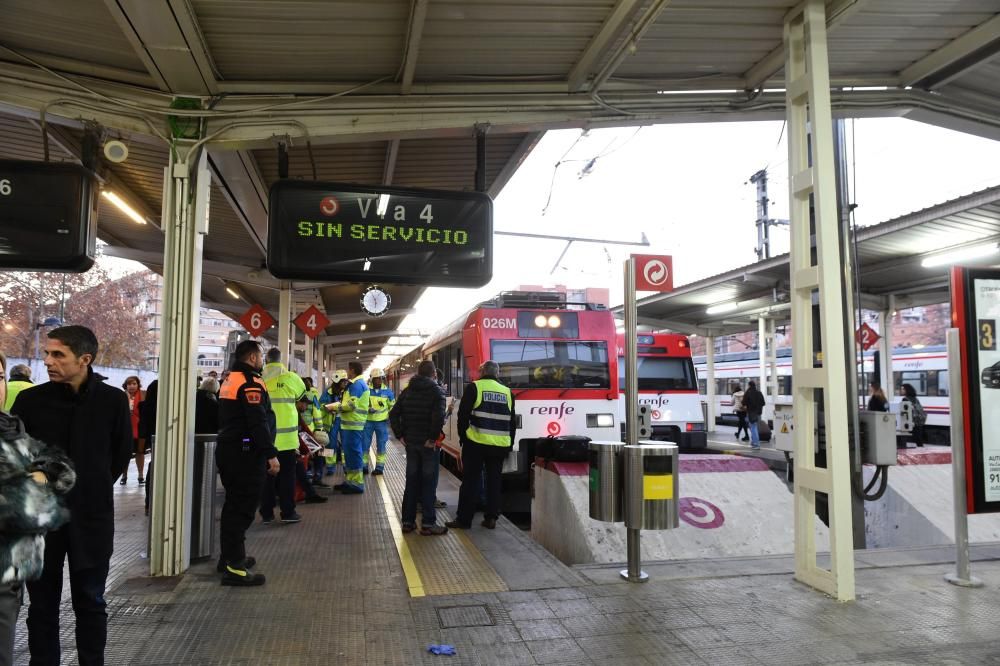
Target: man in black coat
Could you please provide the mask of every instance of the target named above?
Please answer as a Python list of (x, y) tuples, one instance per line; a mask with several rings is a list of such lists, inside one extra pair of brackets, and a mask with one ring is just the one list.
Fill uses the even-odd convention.
[(83, 326), (65, 326), (49, 331), (44, 360), (50, 381), (20, 392), (11, 411), (23, 420), (27, 434), (67, 452), (75, 467), (78, 481), (66, 497), (71, 516), (69, 524), (47, 535), (42, 578), (27, 585), (30, 601), (27, 620), (31, 664), (54, 665), (60, 664), (59, 615), (63, 581), (63, 564), (68, 554), (72, 601), (76, 616), (76, 640), (80, 666), (103, 664), (107, 633), (107, 617), (104, 593), (113, 548), (114, 528), (113, 484), (127, 466), (133, 447), (131, 422), (126, 393), (108, 385), (90, 368), (99, 348), (95, 333)]
[(444, 394), (435, 380), (435, 367), (432, 361), (424, 360), (419, 364), (417, 373), (402, 392), (389, 414), (389, 422), (395, 437), (405, 445), (407, 463), (406, 478), (402, 508), (402, 531), (411, 533), (416, 527), (416, 506), (418, 499), (422, 506), (421, 535), (440, 535), (448, 531), (445, 527), (436, 524), (435, 504), (439, 453), (436, 442), (443, 429), (446, 402)]

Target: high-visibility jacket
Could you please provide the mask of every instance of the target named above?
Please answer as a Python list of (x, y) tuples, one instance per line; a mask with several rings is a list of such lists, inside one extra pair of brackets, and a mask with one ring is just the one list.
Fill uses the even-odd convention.
[(478, 395), (470, 415), (466, 436), (470, 441), (485, 445), (504, 447), (511, 446), (512, 397), (509, 388), (492, 379), (481, 379), (474, 382)]
[(279, 451), (297, 450), (299, 446), (298, 432), (299, 414), (295, 403), (306, 391), (305, 384), (297, 374), (288, 370), (280, 363), (269, 363), (263, 368), (262, 376), (270, 398), (271, 406), (276, 422), (276, 431), (274, 446)]
[(2, 410), (9, 413), (12, 406), (17, 396), (22, 390), (34, 386), (33, 382), (21, 380), (15, 380), (7, 382), (7, 396)]
[(395, 397), (393, 391), (389, 388), (385, 386), (377, 389), (370, 388), (370, 396), (369, 421), (378, 422), (387, 421), (389, 412), (395, 403)]
[(306, 394), (309, 399), (309, 403), (304, 411), (299, 414), (301, 418), (309, 429), (313, 431), (324, 429), (323, 411), (320, 406), (320, 392), (314, 387), (307, 390)]
[(359, 431), (363, 429), (369, 415), (370, 403), (370, 390), (361, 376), (351, 380), (343, 396), (340, 408), (341, 426), (343, 430), (352, 431)]

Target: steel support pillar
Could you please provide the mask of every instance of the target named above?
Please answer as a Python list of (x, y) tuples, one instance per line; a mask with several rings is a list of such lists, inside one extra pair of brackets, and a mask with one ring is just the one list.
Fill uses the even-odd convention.
[(325, 388), (326, 374), (325, 370), (326, 356), (326, 345), (322, 343), (316, 342), (316, 386), (320, 392)]
[(880, 328), (879, 333), (881, 337), (878, 343), (881, 364), (879, 380), (890, 403), (895, 392), (892, 362), (893, 338), (891, 329), (895, 307), (895, 296), (889, 294), (887, 308), (879, 313)]
[(773, 419), (773, 408), (777, 395), (777, 382), (775, 336), (775, 320), (759, 316), (758, 321), (759, 389), (765, 397), (765, 406), (761, 418), (765, 420)]
[[(843, 601), (855, 599), (848, 423), (846, 360), (843, 342), (843, 298), (837, 205), (825, 9), (824, 0), (807, 0), (786, 16), (784, 28), (786, 107), (789, 143), (791, 241), (790, 260), (793, 340), (794, 478), (796, 579)], [(831, 568), (825, 570), (818, 565), (815, 540), (816, 492), (828, 495)], [(817, 467), (813, 453), (818, 428), (817, 409), (820, 405), (824, 414), (827, 467)], [(813, 294), (818, 300), (819, 330), (813, 328)], [(815, 259), (812, 244), (813, 230), (815, 239)]]
[(709, 336), (705, 338), (706, 344), (706, 389), (707, 411), (707, 421), (705, 425), (707, 432), (715, 432), (716, 427), (715, 423), (716, 395), (714, 359), (714, 344), (715, 340), (714, 336)]
[(291, 330), (292, 308), (292, 294), (289, 283), (282, 283), (279, 293), (279, 311), (277, 324), (279, 337), (278, 347), (281, 352), (283, 362), (289, 365), (291, 358), (291, 341), (290, 334)]
[(303, 377), (314, 377), (314, 350), (315, 346), (312, 338), (305, 334), (304, 351), (304, 370)]
[(151, 576), (172, 576), (181, 574), (190, 564), (190, 543), (191, 533), (195, 392), (191, 390), (196, 378), (196, 361), (204, 236), (208, 231), (209, 200), (211, 180), (205, 150), (193, 155), (185, 144), (173, 146), (164, 176), (164, 198), (162, 208), (164, 243), (162, 319), (153, 493), (151, 507), (149, 556)]

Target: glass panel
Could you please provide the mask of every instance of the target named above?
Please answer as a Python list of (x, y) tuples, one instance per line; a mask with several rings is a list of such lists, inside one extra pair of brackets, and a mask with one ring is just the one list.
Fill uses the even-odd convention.
[[(637, 358), (638, 366), (638, 389), (643, 390), (697, 390), (696, 377), (693, 364), (690, 359), (682, 358), (654, 357), (645, 357), (641, 356)], [(620, 389), (624, 391), (625, 373), (625, 358), (619, 357), (619, 379)]]
[(610, 371), (607, 352), (607, 344), (603, 342), (570, 342), (543, 340), (522, 341), (504, 340), (491, 341), (491, 358), (500, 365), (500, 377), (502, 382), (511, 388), (610, 388)]

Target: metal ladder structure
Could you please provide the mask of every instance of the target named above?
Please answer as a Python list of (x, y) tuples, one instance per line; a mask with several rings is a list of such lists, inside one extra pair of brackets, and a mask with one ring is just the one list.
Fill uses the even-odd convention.
[[(846, 362), (843, 340), (842, 294), (834, 151), (825, 6), (823, 0), (806, 0), (784, 18), (786, 104), (789, 144), (791, 250), (790, 255), (792, 324), (794, 335), (792, 360), (794, 421), (795, 578), (844, 602), (855, 598), (850, 474)], [(817, 563), (815, 515), (817, 492), (828, 495), (830, 538), (830, 569), (824, 569)], [(815, 465), (814, 448), (818, 434), (817, 411), (821, 400), (825, 420), (827, 467)], [(813, 329), (813, 302), (819, 303), (819, 328)], [(815, 235), (815, 260), (811, 236)], [(813, 347), (817, 334), (821, 343)], [(811, 230), (811, 206), (814, 226)]]

